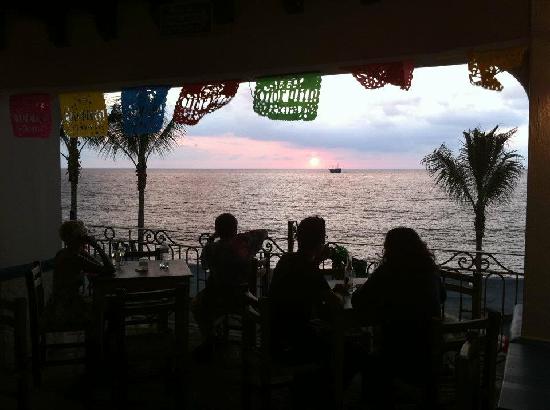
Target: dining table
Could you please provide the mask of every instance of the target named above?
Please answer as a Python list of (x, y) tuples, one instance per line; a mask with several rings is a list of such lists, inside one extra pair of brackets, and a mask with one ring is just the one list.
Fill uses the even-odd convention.
[(158, 260), (141, 260), (139, 261), (123, 261), (117, 268), (116, 272), (112, 275), (103, 275), (91, 279), (91, 286), (93, 298), (93, 335), (91, 335), (100, 358), (103, 358), (103, 347), (105, 316), (107, 308), (107, 298), (115, 293), (116, 289), (124, 289), (128, 292), (142, 292), (171, 289), (183, 284), (189, 292), (189, 281), (193, 275), (187, 263), (183, 260), (162, 261)]

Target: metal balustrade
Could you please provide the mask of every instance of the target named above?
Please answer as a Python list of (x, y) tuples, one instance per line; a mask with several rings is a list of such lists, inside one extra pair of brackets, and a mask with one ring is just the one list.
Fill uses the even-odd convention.
[[(442, 269), (443, 277), (448, 289), (448, 301), (443, 307), (444, 313), (456, 316), (459, 320), (467, 316), (478, 316), (488, 309), (499, 311), (505, 318), (511, 317), (515, 303), (522, 303), (523, 285), (523, 271), (509, 266), (523, 266), (523, 254), (482, 252), (453, 249), (432, 249), (438, 265)], [(194, 273), (196, 293), (204, 286), (208, 274), (201, 268), (200, 257), (202, 250), (211, 234), (205, 233), (198, 235), (196, 244), (186, 244), (173, 237), (175, 231), (165, 229), (145, 227), (141, 230), (131, 227), (88, 225), (90, 232), (108, 254), (112, 254), (120, 245), (132, 250), (153, 250), (163, 246), (170, 259), (184, 259)], [(260, 290), (266, 290), (271, 278), (271, 272), (279, 258), (289, 250), (296, 251), (295, 237), (297, 222), (288, 221), (288, 235), (284, 240), (269, 238), (265, 240), (257, 255), (260, 260), (266, 261), (269, 268), (259, 282)], [(380, 263), (381, 255), (355, 255), (353, 262), (356, 276), (369, 276)], [(356, 248), (363, 244), (331, 240), (330, 245), (352, 245)], [(459, 291), (470, 286), (477, 287), (470, 292)], [(373, 244), (364, 244), (365, 248)], [(286, 244), (281, 246), (285, 239)]]

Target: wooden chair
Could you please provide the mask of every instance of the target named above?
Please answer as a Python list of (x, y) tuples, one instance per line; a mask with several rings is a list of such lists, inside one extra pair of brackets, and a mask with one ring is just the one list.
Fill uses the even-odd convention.
[[(269, 274), (269, 259), (265, 258), (260, 259), (254, 258), (250, 262), (250, 268), (247, 281), (242, 284), (243, 293), (247, 291), (254, 296), (267, 293), (265, 279)], [(231, 332), (242, 332), (243, 326), (242, 312), (234, 312), (223, 315), (218, 322), (217, 330), (225, 343), (229, 342)]]
[[(112, 361), (114, 367), (115, 381), (113, 385), (113, 396), (118, 403), (125, 403), (127, 399), (129, 372), (129, 363), (135, 358), (140, 360), (151, 359), (157, 360), (162, 359), (166, 360), (164, 379), (175, 384), (175, 396), (176, 404), (181, 404), (184, 397), (184, 368), (188, 350), (189, 292), (188, 285), (183, 283), (175, 289), (145, 292), (129, 293), (122, 289), (117, 290), (113, 300), (115, 323), (115, 337)], [(174, 313), (174, 328), (170, 329), (160, 325), (155, 329), (148, 328), (143, 332), (136, 332), (132, 335), (127, 331), (129, 327), (137, 324), (142, 325), (143, 320), (133, 321), (134, 317), (163, 317), (169, 313)], [(150, 324), (159, 324), (158, 320), (152, 319)]]
[[(479, 319), (448, 323), (436, 321), (435, 329), (436, 347), (436, 356), (434, 374), (439, 376), (438, 381), (439, 387), (445, 387), (445, 383), (450, 383), (454, 385), (455, 393), (455, 408), (459, 410), (487, 410), (495, 408), (496, 400), (496, 367), (501, 316), (498, 312), (488, 312), (484, 319)], [(444, 367), (442, 367), (445, 357), (452, 372), (445, 377)]]
[(43, 321), (45, 310), (45, 299), (41, 264), (38, 262), (33, 262), (31, 270), (26, 275), (26, 283), (28, 295), (29, 317), (32, 356), (32, 365), (33, 381), (36, 386), (41, 385), (41, 372), (43, 367), (49, 366), (66, 365), (86, 363), (88, 355), (72, 358), (48, 360), (48, 352), (51, 350), (57, 351), (65, 349), (83, 349), (87, 350), (87, 346), (86, 342), (70, 342), (48, 343), (48, 335), (78, 332), (83, 333), (86, 341), (87, 325), (85, 322), (79, 324), (47, 323)]
[(18, 298), (13, 301), (8, 301), (0, 300), (0, 326), (6, 334), (10, 333), (14, 336), (10, 340), (13, 344), (14, 360), (13, 365), (1, 364), (0, 369), (0, 394), (17, 400), (17, 410), (28, 409), (28, 399), (29, 389), (28, 382), (29, 374), (27, 343), (27, 317), (26, 300), (23, 298)]
[[(250, 409), (253, 388), (260, 391), (260, 404), (262, 409), (269, 409), (271, 404), (271, 393), (273, 389), (286, 387), (290, 387), (295, 380), (296, 375), (313, 374), (321, 370), (321, 365), (314, 363), (291, 365), (279, 363), (273, 359), (271, 349), (271, 342), (269, 298), (257, 298), (248, 291), (244, 296), (242, 351), (242, 408)], [(335, 400), (337, 404), (336, 408), (341, 404), (342, 370), (341, 356), (336, 353), (340, 350), (336, 349), (332, 353), (333, 359), (338, 363), (334, 367), (336, 377), (333, 384)], [(339, 343), (336, 347), (342, 347)]]

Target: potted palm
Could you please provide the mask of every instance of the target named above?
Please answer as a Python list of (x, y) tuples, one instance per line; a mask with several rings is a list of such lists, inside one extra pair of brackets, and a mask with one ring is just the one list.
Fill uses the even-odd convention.
[(345, 279), (346, 275), (351, 269), (351, 260), (349, 252), (344, 246), (336, 245), (331, 247), (330, 256), (329, 258), (332, 262), (332, 274), (335, 279)]

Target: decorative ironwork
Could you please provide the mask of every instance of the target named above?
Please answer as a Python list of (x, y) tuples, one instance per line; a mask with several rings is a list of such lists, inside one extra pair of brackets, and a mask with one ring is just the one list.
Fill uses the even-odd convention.
[[(509, 261), (501, 259), (501, 255), (511, 258), (524, 258), (519, 254), (498, 254), (487, 252), (478, 253), (461, 250), (433, 249), (438, 265), (445, 271), (445, 280), (450, 298), (444, 306), (445, 313), (452, 313), (456, 310), (457, 318), (462, 319), (464, 315), (472, 311), (471, 300), (473, 277), (477, 271), (476, 257), (479, 257), (479, 271), (481, 279), (481, 311), (484, 312), (489, 309), (499, 310), (505, 318), (510, 317), (515, 303), (521, 302), (523, 272), (509, 266)], [(173, 232), (165, 229), (143, 228), (144, 232), (142, 246), (150, 251), (163, 246), (168, 247), (170, 257), (176, 259), (185, 259), (194, 274), (197, 292), (201, 289), (207, 278), (207, 274), (200, 265), (200, 256), (203, 248), (211, 234), (206, 232), (198, 237), (198, 244), (184, 244), (172, 237)], [(138, 228), (103, 226), (88, 226), (106, 252), (110, 253), (122, 245), (136, 251), (138, 244)], [(268, 237), (255, 257), (263, 261), (265, 266), (270, 266), (266, 277), (262, 278), (263, 291), (267, 291), (273, 268), (280, 257), (287, 253), (274, 238)], [(382, 261), (379, 254), (365, 259), (353, 258), (351, 263), (354, 268), (352, 276), (370, 276)], [(343, 242), (328, 242), (329, 246), (339, 245), (354, 246), (368, 244), (355, 244)], [(330, 268), (330, 260), (325, 267)], [(290, 228), (296, 224), (289, 224)]]

